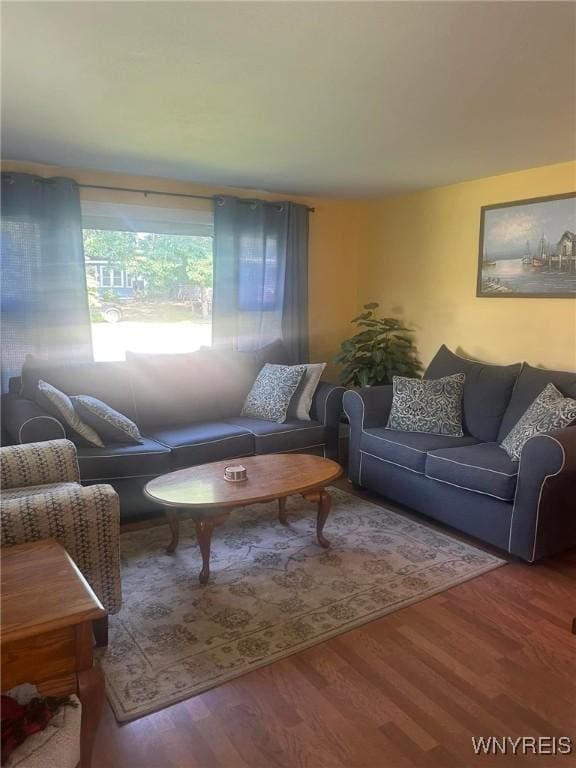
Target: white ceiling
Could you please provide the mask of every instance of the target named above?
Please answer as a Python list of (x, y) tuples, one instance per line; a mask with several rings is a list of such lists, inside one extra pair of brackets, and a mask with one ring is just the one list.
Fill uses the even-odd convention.
[(439, 185), (576, 158), (576, 5), (571, 2), (145, 2), (4, 2), (3, 7), (3, 158), (299, 193), (339, 196), (370, 196)]

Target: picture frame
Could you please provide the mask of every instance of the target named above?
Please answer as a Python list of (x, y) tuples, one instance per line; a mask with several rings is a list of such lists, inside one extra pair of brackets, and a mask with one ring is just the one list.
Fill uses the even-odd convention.
[(576, 298), (576, 191), (557, 195), (525, 199), (481, 207), (476, 297), (483, 298)]

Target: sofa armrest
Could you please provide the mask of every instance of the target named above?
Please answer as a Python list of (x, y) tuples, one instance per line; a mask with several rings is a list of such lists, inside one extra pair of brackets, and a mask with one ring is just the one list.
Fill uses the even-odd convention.
[(342, 412), (342, 398), (345, 391), (345, 387), (328, 382), (321, 381), (318, 386), (314, 395), (311, 410), (311, 418), (323, 424), (326, 429), (326, 433), (325, 454), (327, 458), (338, 460), (338, 454), (339, 426)]
[(54, 440), (66, 438), (66, 433), (64, 427), (59, 420), (41, 408), (34, 402), (14, 394), (7, 394), (2, 396), (2, 412), (4, 428), (16, 444)]
[(384, 385), (346, 391), (343, 402), (345, 411), (352, 427), (353, 422), (359, 424), (362, 428), (378, 426), (383, 426), (387, 423), (392, 403), (393, 391), (392, 385)]
[(120, 550), (119, 542), (120, 528), (120, 510), (118, 496), (111, 486), (102, 484), (86, 487), (66, 488), (5, 500), (0, 504), (1, 546), (9, 546), (52, 537), (62, 544), (75, 562), (108, 612), (112, 614), (118, 612), (121, 606)]
[(30, 443), (0, 448), (0, 479), (1, 487), (6, 489), (12, 488), (51, 484), (63, 482), (79, 482), (80, 478), (75, 445), (67, 440), (51, 440), (53, 441)]
[(340, 418), (342, 411), (342, 398), (345, 391), (345, 387), (328, 382), (321, 381), (318, 385), (313, 398), (311, 409), (311, 418), (325, 425), (333, 426), (339, 423)]
[(360, 464), (361, 460), (360, 443), (363, 430), (368, 427), (385, 426), (387, 422), (392, 402), (393, 392), (392, 384), (345, 391), (343, 402), (343, 407), (350, 424), (350, 435), (348, 473), (350, 481), (360, 483)]
[(524, 445), (521, 456), (510, 530), (509, 552), (531, 562), (576, 543), (576, 425), (566, 428), (535, 436)]

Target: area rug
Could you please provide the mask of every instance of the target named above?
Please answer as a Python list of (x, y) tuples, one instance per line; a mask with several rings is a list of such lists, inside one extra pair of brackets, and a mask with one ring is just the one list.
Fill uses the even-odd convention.
[(315, 541), (315, 507), (299, 498), (288, 499), (288, 526), (278, 523), (276, 503), (252, 506), (234, 512), (213, 535), (210, 584), (201, 588), (197, 579), (201, 564), (192, 521), (182, 521), (179, 550), (171, 556), (164, 551), (170, 536), (166, 525), (126, 533), (121, 536), (123, 577), (123, 609), (111, 619), (109, 647), (98, 655), (106, 677), (108, 697), (118, 721), (132, 720), (192, 696), (231, 679), (501, 566), (505, 561), (421, 523), (337, 489), (332, 489), (333, 508), (324, 531), (332, 546), (324, 551)]

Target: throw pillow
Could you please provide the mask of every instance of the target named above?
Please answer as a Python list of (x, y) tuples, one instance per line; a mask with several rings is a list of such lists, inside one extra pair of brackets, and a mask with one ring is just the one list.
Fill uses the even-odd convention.
[(560, 371), (533, 367), (527, 363), (523, 363), (522, 370), (517, 380), (508, 406), (504, 414), (497, 439), (500, 443), (505, 439), (528, 408), (549, 383), (553, 384), (564, 397), (576, 399), (576, 372)]
[(286, 419), (291, 401), (305, 372), (305, 366), (293, 366), (275, 365), (266, 363), (261, 370), (245, 400), (241, 415), (283, 423)]
[(137, 425), (123, 414), (115, 410), (106, 403), (96, 398), (84, 395), (70, 397), (76, 413), (80, 416), (84, 423), (93, 428), (106, 443), (124, 443), (139, 444), (143, 442)]
[(438, 379), (416, 379), (398, 376), (393, 376), (393, 400), (388, 421), (387, 428), (402, 431), (427, 433), (463, 437), (462, 422), (462, 404), (465, 379), (465, 374), (459, 373)]
[(565, 396), (550, 382), (530, 405), (504, 440), (500, 444), (512, 459), (519, 460), (524, 444), (533, 436), (545, 433), (554, 429), (561, 429), (568, 426), (576, 420), (576, 400)]
[(37, 403), (64, 422), (65, 426), (69, 428), (73, 440), (80, 438), (90, 445), (98, 447), (104, 447), (104, 443), (94, 429), (83, 422), (75, 411), (71, 399), (64, 393), (45, 381), (39, 379), (37, 391)]
[(521, 362), (510, 365), (494, 365), (464, 358), (451, 351), (443, 344), (432, 360), (423, 376), (424, 379), (437, 379), (458, 373), (464, 373), (466, 377), (463, 396), (463, 422), (465, 432), (483, 442), (497, 441), (502, 420), (512, 394), (513, 389), (521, 370)]
[(290, 416), (296, 419), (304, 421), (310, 421), (310, 411), (313, 398), (327, 363), (320, 363), (316, 364), (304, 364), (305, 371), (294, 397), (290, 407)]

